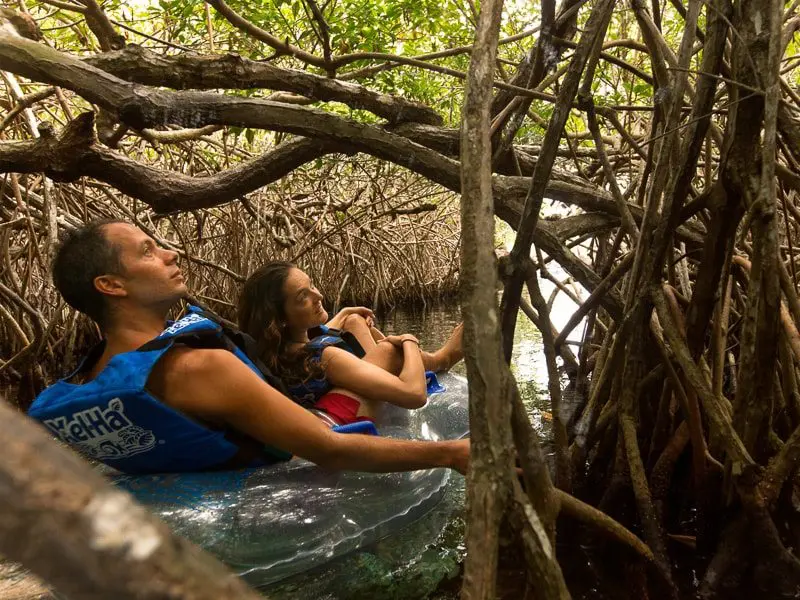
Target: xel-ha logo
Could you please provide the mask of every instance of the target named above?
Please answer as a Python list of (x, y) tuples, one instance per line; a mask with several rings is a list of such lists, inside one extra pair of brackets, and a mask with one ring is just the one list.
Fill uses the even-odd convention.
[(44, 424), (64, 442), (73, 446), (84, 454), (97, 460), (116, 459), (133, 456), (150, 450), (155, 446), (157, 441), (153, 432), (142, 428), (132, 423), (124, 414), (124, 404), (120, 398), (113, 398), (106, 408), (96, 407), (77, 412), (68, 417), (61, 417), (45, 420)]
[(175, 333), (193, 324), (201, 322), (209, 320), (195, 313), (191, 313), (177, 321), (163, 331), (161, 336)]

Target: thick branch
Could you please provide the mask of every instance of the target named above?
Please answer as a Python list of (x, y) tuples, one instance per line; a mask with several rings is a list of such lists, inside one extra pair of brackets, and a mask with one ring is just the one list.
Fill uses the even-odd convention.
[[(131, 84), (79, 60), (42, 45), (21, 38), (0, 37), (0, 67), (36, 80), (54, 83), (73, 90), (102, 107), (118, 113), (122, 121), (137, 129), (173, 124), (191, 128), (207, 125), (232, 125), (274, 130), (311, 137), (393, 162), (416, 172), (454, 191), (460, 191), (459, 164), (419, 144), (375, 126), (356, 122), (320, 110), (251, 98), (243, 98), (203, 92), (172, 92)], [(552, 199), (580, 206), (584, 209), (616, 213), (613, 201), (607, 193), (589, 184), (570, 183), (565, 181), (550, 181), (545, 188), (545, 194)], [(493, 183), (495, 194), (509, 202), (523, 198), (529, 185), (528, 178), (494, 176)], [(630, 207), (635, 219), (641, 214), (641, 209)], [(509, 221), (515, 228), (519, 221)], [(209, 199), (203, 206), (212, 205)]]
[(556, 490), (560, 503), (562, 513), (586, 525), (595, 529), (629, 548), (647, 562), (654, 564), (655, 560), (651, 549), (629, 530), (603, 512), (592, 506), (583, 502), (567, 493), (560, 490)]
[(259, 597), (220, 564), (194, 546), (172, 535), (169, 529), (124, 493), (113, 488), (74, 453), (55, 444), (45, 430), (16, 412), (0, 398), (0, 436), (5, 441), (0, 466), (0, 553), (21, 563), (62, 592), (74, 598), (117, 598), (122, 600), (171, 598), (189, 600), (228, 598), (253, 599)]
[(310, 140), (298, 140), (286, 143), (256, 159), (209, 177), (195, 177), (163, 170), (135, 161), (96, 143), (93, 130), (94, 113), (85, 113), (72, 121), (59, 136), (44, 136), (38, 140), (0, 143), (0, 172), (45, 173), (56, 181), (73, 181), (82, 176), (90, 176), (109, 183), (127, 195), (141, 199), (158, 212), (170, 212), (215, 206), (232, 200), (281, 178), (309, 161), (338, 149), (333, 145)]
[(492, 66), (495, 60), (502, 5), (502, 0), (488, 0), (482, 4), (469, 71), (462, 115), (462, 130), (460, 182), (462, 190), (461, 219), (463, 234), (474, 243), (461, 245), (461, 277), (465, 343), (465, 359), (469, 381), (469, 404), (471, 435), (471, 457), (467, 480), (468, 528), (466, 534), (467, 554), (462, 594), (466, 599), (487, 600), (495, 596), (500, 522), (511, 501), (513, 471), (512, 440), (510, 427), (511, 407), (505, 392), (514, 383), (500, 356), (500, 340), (496, 317), (496, 302), (494, 294), (497, 284), (493, 253), (494, 221), (486, 216), (493, 213), (488, 107), (491, 99)]
[(684, 340), (681, 335), (670, 314), (661, 290), (653, 288), (651, 295), (663, 331), (684, 374), (688, 383), (695, 389), (702, 403), (703, 409), (724, 443), (729, 456), (736, 464), (737, 469), (753, 464), (753, 460), (735, 430), (719, 398), (716, 398), (701, 370), (695, 363)]
[(439, 126), (443, 119), (432, 109), (418, 102), (375, 92), (357, 84), (344, 82), (297, 70), (280, 68), (268, 63), (255, 61), (235, 55), (211, 56), (184, 54), (175, 56), (158, 54), (142, 46), (130, 45), (124, 49), (87, 58), (85, 62), (127, 81), (152, 86), (160, 86), (178, 89), (240, 89), (263, 88), (295, 93), (314, 100), (342, 102), (352, 108), (368, 110), (392, 123), (408, 121)]

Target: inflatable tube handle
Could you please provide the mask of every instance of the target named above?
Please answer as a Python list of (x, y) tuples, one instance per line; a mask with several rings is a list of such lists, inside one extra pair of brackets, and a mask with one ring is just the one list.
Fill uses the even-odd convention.
[(436, 374), (432, 371), (426, 371), (425, 374), (426, 378), (426, 382), (427, 394), (430, 395), (446, 391), (447, 388), (438, 381)]
[(335, 426), (331, 429), (338, 433), (348, 434), (353, 433), (369, 435), (379, 435), (374, 423), (368, 420), (366, 421), (359, 421), (347, 424)]

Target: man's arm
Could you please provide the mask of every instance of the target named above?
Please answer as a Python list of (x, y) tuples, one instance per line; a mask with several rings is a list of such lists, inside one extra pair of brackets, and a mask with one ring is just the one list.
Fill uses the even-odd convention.
[(177, 348), (167, 353), (158, 363), (148, 383), (149, 390), (165, 403), (186, 414), (213, 421), (224, 422), (262, 442), (304, 458), (329, 469), (383, 472), (415, 470), (436, 467), (449, 467), (465, 473), (469, 457), (469, 442), (465, 440), (442, 442), (412, 441), (353, 434), (339, 434), (330, 430), (317, 418), (268, 385), (232, 354), (226, 350)]

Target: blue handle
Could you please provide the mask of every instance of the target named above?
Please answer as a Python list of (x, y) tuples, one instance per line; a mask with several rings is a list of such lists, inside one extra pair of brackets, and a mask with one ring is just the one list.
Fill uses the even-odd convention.
[(352, 423), (336, 426), (332, 428), (334, 432), (346, 434), (353, 433), (369, 435), (380, 435), (373, 422), (369, 421), (358, 421)]
[(446, 387), (438, 382), (436, 375), (433, 371), (425, 371), (426, 380), (427, 394), (430, 395), (432, 394), (446, 391)]

